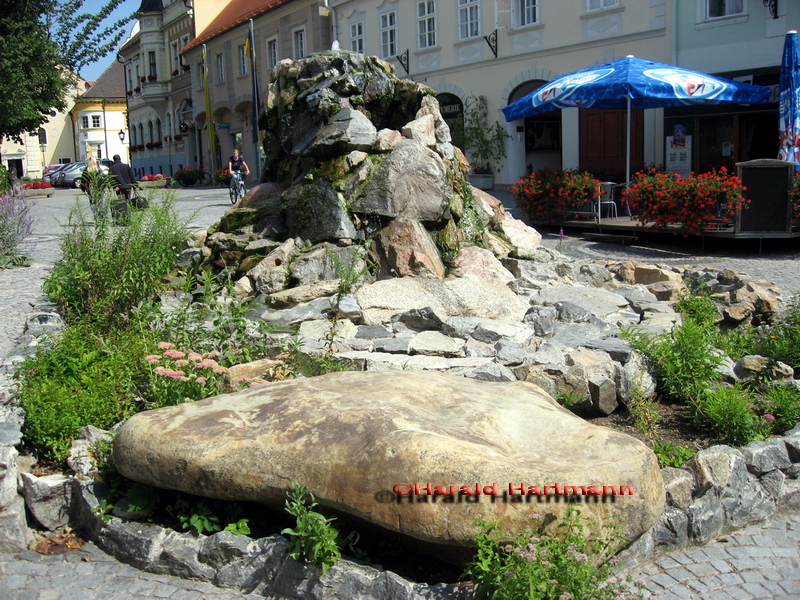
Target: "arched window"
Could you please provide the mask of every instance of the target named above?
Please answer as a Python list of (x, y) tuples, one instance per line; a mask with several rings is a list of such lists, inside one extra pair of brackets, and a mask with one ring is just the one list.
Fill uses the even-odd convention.
[(46, 132), (44, 128), (39, 128), (38, 130), (38, 134), (39, 144), (42, 145), (42, 144), (46, 145), (47, 143), (47, 136)]
[(156, 137), (155, 141), (161, 141), (162, 137), (162, 129), (161, 122), (160, 118), (157, 118), (156, 123)]
[(148, 121), (148, 141), (152, 143), (152, 142), (156, 141), (154, 138), (153, 123), (152, 121)]

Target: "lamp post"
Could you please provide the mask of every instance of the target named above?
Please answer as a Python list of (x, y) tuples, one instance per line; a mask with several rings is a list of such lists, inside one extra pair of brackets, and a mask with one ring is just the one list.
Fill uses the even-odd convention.
[(47, 146), (46, 143), (40, 143), (39, 147), (42, 154), (42, 174), (44, 177), (45, 164), (46, 166), (45, 159), (45, 151)]
[[(123, 151), (125, 148), (124, 144), (126, 135), (124, 130), (121, 129), (118, 134), (120, 141), (121, 142), (123, 146)], [(126, 156), (126, 162), (128, 159), (127, 152), (125, 152)]]

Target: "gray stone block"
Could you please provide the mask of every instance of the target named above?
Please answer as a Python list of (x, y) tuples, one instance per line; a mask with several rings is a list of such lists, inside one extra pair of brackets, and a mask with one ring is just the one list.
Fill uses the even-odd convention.
[(752, 442), (741, 449), (742, 456), (744, 457), (748, 470), (758, 476), (762, 475), (776, 469), (784, 469), (791, 466), (786, 445), (782, 439), (771, 439), (769, 440)]

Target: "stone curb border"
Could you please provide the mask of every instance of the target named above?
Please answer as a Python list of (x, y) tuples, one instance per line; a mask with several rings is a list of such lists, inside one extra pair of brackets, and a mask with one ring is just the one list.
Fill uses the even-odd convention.
[(468, 599), (468, 590), (445, 584), (426, 585), (413, 583), (392, 572), (341, 559), (324, 576), (316, 565), (304, 565), (289, 556), (289, 541), (281, 535), (274, 535), (258, 539), (223, 531), (208, 536), (194, 533), (178, 533), (158, 526), (112, 518), (107, 524), (96, 511), (102, 499), (111, 490), (102, 482), (83, 482), (72, 478), (72, 522), (102, 549), (118, 559), (144, 571), (206, 581), (221, 587), (236, 589), (245, 594), (278, 595), (284, 598), (318, 600), (326, 599), (423, 600)]
[(781, 437), (751, 443), (738, 449), (723, 445), (714, 446), (699, 452), (680, 469), (666, 467), (661, 469), (666, 495), (665, 511), (655, 525), (620, 554), (620, 568), (624, 571), (632, 571), (656, 557), (681, 547), (704, 544), (721, 535), (764, 521), (774, 514), (784, 511), (800, 511), (800, 423)]

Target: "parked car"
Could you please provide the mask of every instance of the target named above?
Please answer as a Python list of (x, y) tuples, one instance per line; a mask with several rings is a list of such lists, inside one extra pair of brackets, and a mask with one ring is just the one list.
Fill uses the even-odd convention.
[[(72, 187), (76, 188), (80, 187), (80, 178), (86, 168), (86, 161), (78, 161), (71, 164), (68, 168), (61, 171), (51, 180), (51, 184), (56, 187)], [(113, 162), (107, 159), (102, 159), (100, 165), (101, 171), (108, 174), (108, 168)]]
[(52, 184), (54, 176), (59, 172), (67, 168), (71, 163), (64, 164), (54, 165), (47, 167), (43, 175), (42, 181), (46, 182), (50, 182)]

